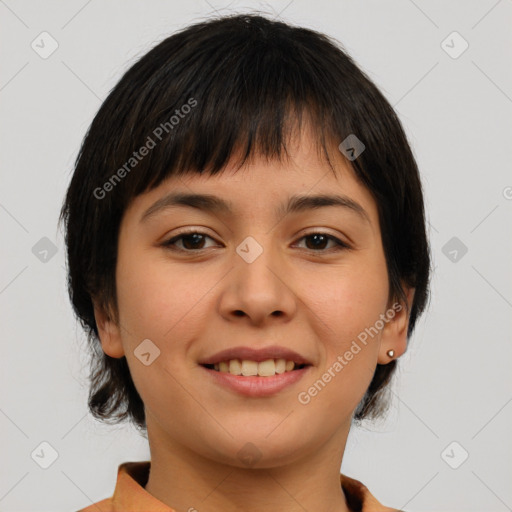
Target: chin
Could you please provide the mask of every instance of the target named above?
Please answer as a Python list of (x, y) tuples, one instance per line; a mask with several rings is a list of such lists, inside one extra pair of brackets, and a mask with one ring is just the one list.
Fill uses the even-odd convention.
[(277, 467), (292, 463), (301, 457), (301, 450), (298, 450), (298, 443), (293, 441), (287, 433), (283, 431), (283, 437), (276, 433), (270, 434), (270, 436), (266, 437), (272, 429), (267, 425), (263, 431), (246, 432), (246, 435), (239, 435), (235, 438), (227, 440), (225, 443), (215, 443), (215, 451), (212, 455), (212, 459), (225, 464), (241, 468), (254, 469), (260, 469)]

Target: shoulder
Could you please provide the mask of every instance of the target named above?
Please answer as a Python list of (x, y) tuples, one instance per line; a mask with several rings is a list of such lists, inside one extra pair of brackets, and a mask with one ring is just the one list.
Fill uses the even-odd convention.
[(77, 511), (75, 512), (99, 512), (97, 511), (106, 512), (114, 512), (113, 503), (113, 498), (107, 498)]
[(406, 512), (397, 509), (384, 506), (377, 500), (366, 486), (360, 481), (342, 474), (340, 474), (341, 485), (346, 497), (347, 504), (351, 509), (363, 512)]

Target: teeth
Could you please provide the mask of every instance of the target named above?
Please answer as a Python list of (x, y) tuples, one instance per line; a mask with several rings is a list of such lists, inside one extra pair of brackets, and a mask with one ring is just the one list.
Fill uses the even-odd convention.
[[(258, 363), (258, 375), (263, 376), (271, 376), (276, 374), (277, 373), (276, 364), (274, 360), (273, 359), (269, 359)], [(284, 359), (281, 361), (285, 361)], [(281, 369), (280, 367), (279, 370)]]
[[(290, 367), (287, 368), (287, 363), (285, 359), (277, 359), (275, 362), (275, 372), (278, 374), (284, 373), (287, 369), (290, 370)], [(291, 369), (293, 369), (295, 363), (291, 362)]]
[(291, 371), (295, 368), (295, 362), (282, 359), (269, 359), (264, 361), (258, 362), (247, 360), (232, 359), (232, 360), (220, 362), (214, 365), (214, 369), (218, 371), (235, 375), (252, 376), (273, 376), (273, 375)]
[[(259, 364), (257, 362), (246, 360), (242, 360), (241, 367), (241, 372), (243, 376), (254, 376), (258, 375), (259, 370), (258, 368)], [(232, 374), (231, 369), (231, 363), (233, 362), (230, 362), (230, 371)], [(237, 368), (235, 365), (235, 372)]]
[(241, 369), (242, 371), (241, 362), (238, 360), (233, 360), (229, 361), (229, 373), (230, 373), (234, 375), (241, 375)]

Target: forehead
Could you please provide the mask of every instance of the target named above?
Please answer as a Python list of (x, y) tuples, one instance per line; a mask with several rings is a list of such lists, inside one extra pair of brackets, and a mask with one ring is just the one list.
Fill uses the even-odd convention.
[[(240, 167), (240, 154), (233, 155), (227, 165), (213, 176), (208, 170), (184, 172), (166, 179), (157, 187), (135, 198), (126, 213), (128, 217), (137, 217), (140, 221), (152, 215), (162, 207), (192, 203), (200, 209), (223, 215), (237, 217), (245, 215), (269, 216), (280, 217), (290, 212), (306, 211), (305, 204), (311, 208), (330, 203), (341, 203), (366, 217), (373, 224), (376, 220), (376, 206), (372, 195), (360, 181), (350, 163), (333, 142), (327, 146), (328, 156), (324, 153), (322, 147), (309, 131), (303, 131), (300, 137), (291, 138), (281, 158), (270, 159), (255, 153)], [(317, 203), (308, 201), (307, 197), (317, 197)]]

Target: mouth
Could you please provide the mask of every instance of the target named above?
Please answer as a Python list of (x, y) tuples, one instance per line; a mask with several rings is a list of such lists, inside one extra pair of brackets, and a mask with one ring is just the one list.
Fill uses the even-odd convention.
[(270, 359), (261, 362), (233, 359), (235, 360), (225, 361), (213, 364), (201, 364), (204, 368), (221, 373), (226, 373), (237, 376), (254, 377), (271, 377), (275, 375), (301, 370), (312, 365), (304, 363), (297, 363), (283, 359), (274, 360)]
[(277, 360), (277, 364), (273, 359), (259, 362), (235, 359), (218, 363), (206, 363), (200, 364), (205, 370), (205, 376), (210, 379), (213, 385), (246, 397), (260, 398), (273, 396), (286, 389), (295, 385), (313, 370), (313, 365), (303, 363), (297, 364), (291, 361)]
[(312, 361), (303, 356), (295, 351), (283, 346), (274, 345), (257, 349), (249, 346), (244, 346), (232, 347), (203, 358), (197, 362), (205, 368), (216, 372), (248, 377), (253, 376), (268, 377), (272, 376), (300, 370), (312, 365)]

